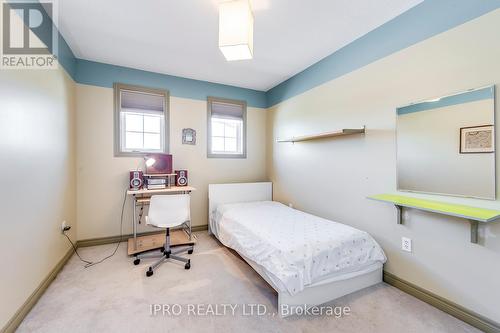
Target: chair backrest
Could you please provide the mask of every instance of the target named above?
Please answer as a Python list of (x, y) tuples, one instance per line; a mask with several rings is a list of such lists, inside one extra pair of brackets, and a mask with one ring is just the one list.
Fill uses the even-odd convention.
[(180, 194), (178, 195), (156, 195), (151, 197), (147, 221), (147, 224), (163, 228), (166, 228), (178, 226), (185, 222), (190, 220), (190, 194)]

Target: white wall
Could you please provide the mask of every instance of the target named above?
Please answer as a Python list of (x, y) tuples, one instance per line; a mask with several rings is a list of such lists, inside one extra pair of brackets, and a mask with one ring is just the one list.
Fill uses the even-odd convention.
[(0, 77), (0, 172), (2, 176), (2, 189), (0, 196), (2, 210), (0, 240), (0, 253), (2, 253), (2, 268), (0, 276), (0, 327), (3, 327), (68, 251), (70, 247), (67, 241), (61, 233), (61, 222), (65, 220), (74, 227), (69, 234), (76, 234), (76, 202), (74, 98), (74, 83), (63, 69), (56, 70), (1, 70)]
[[(121, 207), (124, 193), (128, 186), (128, 172), (144, 162), (140, 158), (113, 157), (113, 89), (77, 84), (77, 179), (78, 189), (77, 200), (79, 228), (78, 233), (78, 240), (120, 235), (119, 227)], [(170, 97), (170, 151), (173, 155), (174, 168), (189, 170), (189, 183), (198, 189), (192, 195), (191, 213), (193, 226), (207, 225), (208, 197), (208, 183), (258, 181), (266, 180), (265, 150), (266, 122), (266, 110), (249, 107), (247, 111), (248, 124), (247, 147), (247, 159), (208, 159), (206, 143), (207, 133), (207, 101)], [(182, 137), (181, 133), (183, 128), (194, 128), (197, 132), (197, 142), (195, 146), (182, 144)], [(132, 204), (129, 199), (126, 204), (126, 212), (123, 231), (126, 235), (132, 232)], [(140, 225), (139, 232), (149, 230)]]
[[(389, 257), (385, 270), (500, 323), (500, 313), (498, 283), (500, 275), (500, 222), (480, 230), (481, 238), (479, 245), (470, 243), (469, 224), (464, 220), (411, 210), (405, 214), (405, 225), (397, 225), (395, 209), (388, 204), (367, 200), (368, 195), (396, 191), (396, 107), (424, 99), (491, 84), (500, 84), (500, 43), (497, 35), (500, 30), (500, 9), (480, 18), (382, 59), (365, 67), (292, 98), (270, 109), (268, 123), (268, 174), (273, 182), (275, 199), (285, 203), (292, 202), (297, 208), (368, 231), (379, 241)], [(300, 143), (276, 143), (275, 138), (317, 133), (345, 127), (357, 127), (367, 125), (366, 135)], [(455, 198), (450, 200), (499, 208), (500, 202)], [(402, 235), (413, 239), (413, 253), (405, 253), (400, 250)], [(500, 111), (500, 99), (497, 92), (496, 109)]]
[(495, 155), (492, 153), (460, 154), (460, 128), (465, 127), (494, 124), (494, 99), (488, 99), (400, 115), (397, 116), (397, 155), (398, 187), (405, 190), (457, 195), (491, 199), (495, 197)]

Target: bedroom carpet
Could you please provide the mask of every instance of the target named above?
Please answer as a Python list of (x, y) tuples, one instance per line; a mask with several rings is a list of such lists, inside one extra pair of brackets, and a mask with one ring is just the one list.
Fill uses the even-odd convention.
[[(126, 256), (126, 243), (122, 243), (116, 255), (99, 265), (85, 269), (76, 256), (72, 257), (19, 327), (17, 332), (225, 332), (386, 332), (479, 332), (478, 330), (431, 306), (384, 283), (344, 297), (331, 303), (330, 306), (349, 306), (350, 313), (339, 318), (332, 316), (296, 316), (284, 319), (272, 315), (277, 309), (277, 297), (273, 290), (251, 267), (205, 232), (197, 232), (198, 243), (191, 257), (192, 267), (186, 271), (182, 265), (174, 263), (164, 263), (150, 278), (144, 275), (150, 261), (143, 260), (139, 266), (133, 266), (132, 259)], [(80, 249), (81, 256), (91, 260), (97, 260), (112, 252), (115, 244)], [(159, 304), (167, 313), (152, 314), (152, 304)], [(259, 311), (267, 311), (262, 315), (249, 315), (252, 308), (256, 314), (257, 308), (248, 304), (262, 304)], [(234, 317), (230, 306), (236, 307)]]

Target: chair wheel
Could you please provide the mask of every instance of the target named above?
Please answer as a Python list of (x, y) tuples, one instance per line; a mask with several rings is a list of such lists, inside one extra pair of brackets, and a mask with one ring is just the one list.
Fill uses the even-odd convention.
[(135, 264), (133, 265), (138, 265), (140, 263), (140, 259), (136, 258), (133, 263)]
[(163, 247), (158, 250), (163, 253), (164, 252), (164, 248)]
[(153, 271), (150, 267), (149, 270), (146, 272), (146, 276), (149, 277), (153, 275)]
[(186, 270), (190, 269), (190, 262), (189, 262), (185, 264), (185, 268)]
[(189, 249), (191, 250), (187, 250), (189, 251), (186, 253), (191, 254), (193, 253), (193, 249)]

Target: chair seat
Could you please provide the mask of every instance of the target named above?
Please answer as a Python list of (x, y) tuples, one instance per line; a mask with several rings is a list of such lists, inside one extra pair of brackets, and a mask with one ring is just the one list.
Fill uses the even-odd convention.
[(149, 216), (146, 216), (146, 224), (153, 227), (158, 228), (164, 229), (168, 228), (172, 228), (180, 226), (185, 223), (189, 221), (190, 220), (187, 220), (181, 223), (169, 223), (171, 224), (163, 223), (154, 223), (150, 222), (150, 220)]
[(186, 194), (180, 194), (176, 195), (155, 195), (151, 197), (148, 215), (146, 218), (146, 224), (161, 228), (170, 228), (179, 226), (190, 220), (190, 195)]

